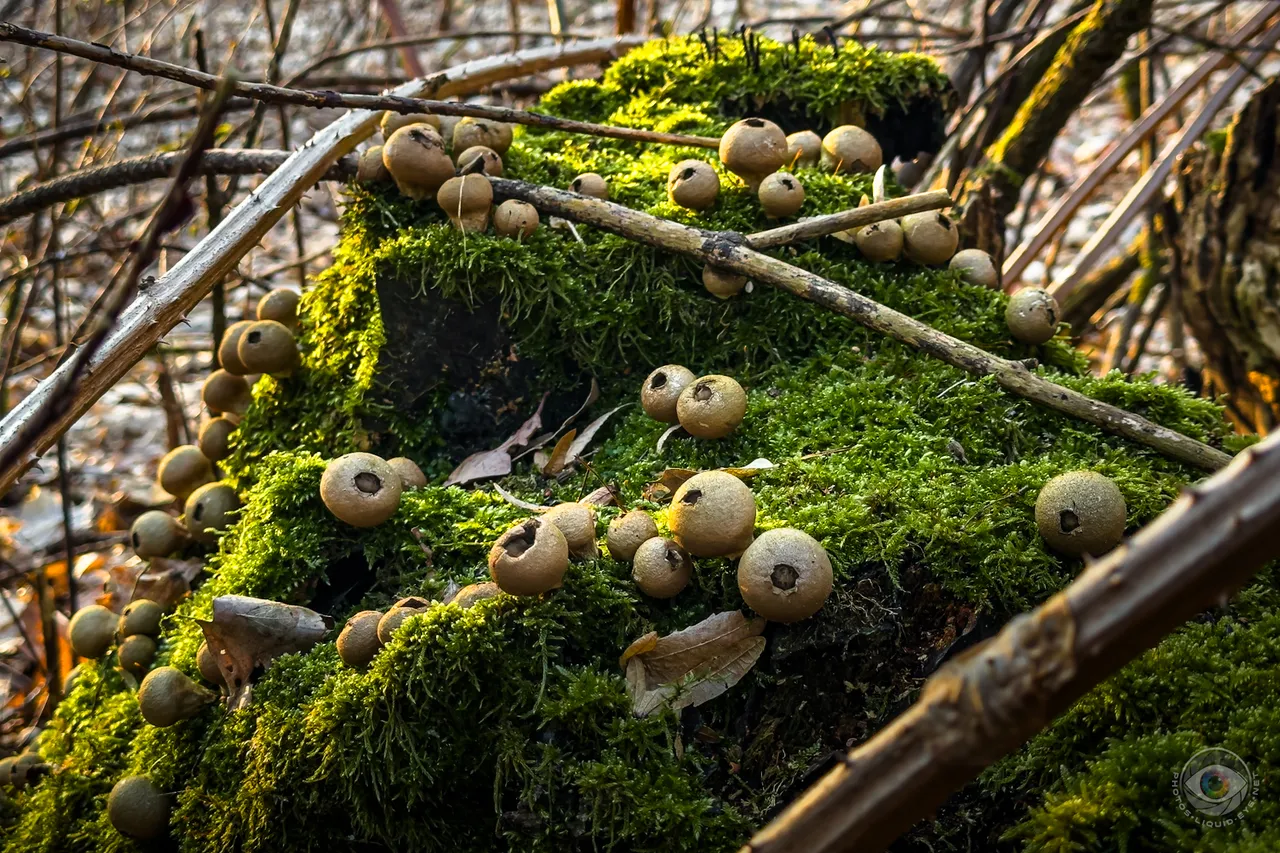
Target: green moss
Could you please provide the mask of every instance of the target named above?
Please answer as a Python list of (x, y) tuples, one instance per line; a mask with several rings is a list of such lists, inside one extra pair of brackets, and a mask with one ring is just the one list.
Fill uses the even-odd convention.
[[(691, 587), (671, 602), (639, 597), (625, 567), (606, 557), (572, 567), (562, 589), (536, 600), (498, 596), (467, 611), (444, 605), (412, 618), (365, 673), (344, 668), (331, 641), (275, 661), (256, 684), (252, 706), (232, 714), (217, 706), (168, 730), (141, 725), (132, 692), (106, 664), (94, 668), (59, 711), (44, 751), (62, 770), (1, 813), (5, 852), (134, 849), (105, 822), (105, 795), (119, 775), (144, 772), (178, 797), (172, 831), (182, 851), (329, 850), (335, 839), (380, 850), (731, 850), (805, 784), (816, 761), (890, 720), (972, 617), (993, 626), (1062, 587), (1080, 567), (1044, 550), (1031, 514), (1037, 490), (1053, 475), (1080, 467), (1103, 471), (1120, 484), (1134, 528), (1155, 516), (1195, 473), (1148, 450), (1043, 409), (787, 294), (765, 288), (723, 302), (701, 289), (698, 265), (583, 227), (580, 240), (546, 227), (525, 243), (450, 230), (434, 207), (377, 187), (353, 189), (334, 263), (302, 300), (302, 369), (286, 380), (262, 379), (227, 468), (245, 504), (198, 590), (168, 622), (160, 658), (194, 675), (202, 619), (217, 595), (238, 594), (305, 603), (338, 619), (413, 594), (441, 599), (448, 586), (484, 579), (490, 543), (525, 512), (489, 491), (431, 486), (404, 494), (397, 515), (380, 527), (359, 531), (333, 519), (317, 496), (325, 460), (356, 448), (392, 446), (435, 474), (458, 462), (442, 436), (440, 409), (451, 386), (425, 376), (419, 405), (395, 407), (380, 387), (380, 288), (497, 309), (518, 358), (538, 365), (541, 386), (568, 389), (590, 373), (603, 390), (593, 414), (634, 399), (639, 378), (666, 361), (735, 375), (749, 390), (748, 416), (733, 437), (713, 443), (673, 437), (657, 451), (664, 428), (631, 407), (613, 416), (580, 478), (547, 482), (523, 459), (502, 485), (526, 501), (572, 500), (607, 481), (666, 525), (666, 508), (644, 497), (665, 469), (774, 464), (752, 479), (761, 530), (790, 524), (818, 536), (834, 559), (837, 591), (819, 616), (793, 627), (770, 626), (766, 656), (734, 690), (694, 711), (634, 719), (616, 659), (629, 642), (649, 630), (669, 632), (741, 603), (730, 563), (699, 559)], [(788, 119), (920, 122), (921, 100), (940, 110), (946, 83), (928, 60), (865, 49), (761, 44), (759, 69), (744, 56), (741, 41), (722, 40), (713, 62), (696, 38), (647, 45), (611, 67), (602, 80), (557, 86), (541, 108), (582, 119), (715, 134), (748, 108)], [(1136, 749), (1154, 779), (1159, 756), (1187, 745), (1195, 714), (1172, 710), (1198, 683), (1172, 681), (1134, 740), (1111, 754), (1118, 709), (1144, 708), (1142, 663), (1079, 705), (1065, 722), (965, 794), (984, 810), (930, 828), (923, 842), (945, 850), (970, 831), (1054, 849), (1088, 833), (1141, 835), (1161, 813), (1120, 825), (1125, 801), (1104, 783)], [(1062, 338), (1037, 349), (1012, 343), (1003, 322), (1004, 298), (939, 269), (864, 263), (846, 243), (826, 240), (781, 251), (789, 260), (1003, 356), (1038, 358), (1053, 379), (1220, 446), (1229, 432), (1217, 407), (1178, 390), (1119, 375), (1094, 379)], [(664, 178), (675, 160), (711, 153), (520, 131), (505, 163), (512, 176), (563, 186), (584, 170), (604, 173), (621, 203), (703, 227), (749, 232), (769, 225), (737, 178), (721, 173), (724, 191), (714, 211), (694, 215), (665, 201)], [(809, 214), (849, 208), (870, 191), (870, 178), (802, 171)], [(1187, 630), (1179, 654), (1225, 663), (1243, 649), (1228, 631), (1211, 643)], [(1248, 744), (1246, 723), (1226, 720), (1204, 736)], [(1272, 601), (1258, 592), (1250, 629), (1270, 634)], [(1022, 791), (1017, 808), (991, 805), (1001, 790)], [(599, 534), (619, 509), (599, 511)]]

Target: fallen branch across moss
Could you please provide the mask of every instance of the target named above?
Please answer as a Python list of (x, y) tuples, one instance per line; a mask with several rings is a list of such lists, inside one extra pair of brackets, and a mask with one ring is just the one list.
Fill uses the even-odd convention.
[[(911, 214), (950, 207), (953, 202), (946, 190), (935, 190), (929, 192), (892, 199), (827, 215), (814, 217), (790, 224), (748, 235), (746, 242), (749, 247), (757, 250), (776, 247), (832, 234)], [(0, 212), (4, 203), (0, 202)]]
[(520, 199), (547, 213), (580, 223), (589, 224), (651, 246), (691, 256), (713, 265), (787, 291), (828, 308), (867, 327), (972, 374), (992, 377), (1005, 389), (1048, 408), (1079, 419), (1152, 448), (1168, 456), (1211, 472), (1230, 462), (1230, 455), (1129, 411), (1098, 401), (1032, 373), (1026, 364), (999, 357), (828, 280), (752, 249), (741, 234), (700, 230), (614, 204), (560, 190), (507, 179), (491, 178), (496, 197)]
[(1280, 554), (1280, 433), (1243, 452), (1228, 468), (1201, 484), (1190, 488), (1168, 510), (1129, 541), (1089, 567), (1074, 583), (1039, 607), (1010, 621), (997, 636), (945, 666), (927, 682), (917, 703), (854, 751), (743, 848), (744, 853), (822, 853), (879, 851), (986, 767), (1022, 744), (1085, 693), (1198, 612), (1215, 605), (1246, 582), (1265, 561)]

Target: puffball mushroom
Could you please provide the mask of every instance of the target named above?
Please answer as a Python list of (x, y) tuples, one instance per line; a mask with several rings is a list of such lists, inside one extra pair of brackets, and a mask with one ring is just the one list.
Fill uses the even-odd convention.
[(380, 618), (376, 628), (376, 636), (380, 644), (384, 645), (390, 642), (394, 634), (408, 617), (415, 613), (424, 612), (432, 606), (432, 602), (418, 596), (411, 596), (400, 599)]
[(401, 476), (382, 458), (370, 453), (354, 452), (329, 461), (321, 478), (320, 493), (322, 500), (331, 513), (341, 520), (355, 527), (368, 528), (382, 524), (394, 515), (399, 505), (403, 487)]
[(238, 352), (241, 362), (253, 373), (265, 373), (280, 377), (288, 377), (299, 364), (300, 356), (295, 337), (287, 325), (274, 320), (258, 320), (241, 335)]
[(783, 166), (787, 159), (788, 144), (785, 133), (773, 122), (760, 118), (747, 118), (732, 125), (721, 137), (718, 151), (720, 159), (725, 168), (742, 178), (752, 192), (757, 192), (763, 179)]
[(673, 540), (654, 537), (642, 543), (634, 554), (632, 576), (641, 592), (652, 598), (665, 599), (674, 597), (688, 585), (692, 574), (692, 562), (688, 554)]
[(210, 461), (193, 445), (184, 445), (173, 449), (162, 458), (159, 464), (157, 475), (157, 481), (162, 488), (179, 499), (185, 499), (193, 490), (212, 480), (212, 469)]
[(238, 376), (220, 368), (208, 376), (202, 385), (201, 398), (204, 405), (215, 415), (225, 412), (242, 415), (248, 410), (252, 397), (248, 383), (242, 376)]
[(504, 165), (501, 156), (491, 148), (483, 145), (477, 145), (466, 149), (456, 155), (456, 163), (459, 173), (471, 173), (474, 168), (472, 164), (477, 160), (481, 160), (482, 164), (479, 168), (484, 175), (495, 177), (502, 177), (504, 173)]
[(414, 199), (433, 197), (441, 185), (454, 176), (455, 170), (454, 164), (445, 151), (443, 140), (434, 130), (427, 126), (414, 124), (396, 130), (383, 147), (383, 162), (402, 194)]
[(740, 424), (745, 414), (747, 402), (745, 392), (740, 384), (730, 377), (721, 375), (708, 375), (697, 379), (681, 392), (677, 400), (677, 417), (682, 427), (694, 437), (705, 439), (717, 439), (728, 435)]
[(463, 176), (451, 178), (440, 187), (436, 199), (438, 204), (448, 216), (454, 226), (465, 232), (483, 232), (487, 228), (493, 200), (493, 191), (490, 182), (483, 176), (476, 174), (469, 174)]
[(765, 214), (771, 218), (789, 217), (797, 213), (803, 204), (805, 197), (805, 193), (802, 183), (793, 175), (786, 172), (774, 172), (762, 180), (758, 192), (758, 197)]
[(1058, 305), (1056, 299), (1046, 290), (1039, 288), (1023, 288), (1010, 297), (1005, 314), (1005, 319), (1012, 336), (1022, 342), (1036, 345), (1045, 343), (1056, 334), (1058, 323)]
[(203, 687), (172, 666), (161, 666), (149, 672), (141, 683), (137, 696), (140, 712), (145, 721), (156, 727), (167, 727), (195, 716), (203, 707), (217, 699), (216, 694)]
[(253, 324), (253, 320), (237, 321), (227, 327), (224, 333), (218, 349), (218, 360), (221, 367), (229, 373), (238, 376), (243, 376), (252, 372), (239, 360), (238, 348), (241, 335)]
[(438, 132), (441, 127), (440, 117), (433, 114), (423, 113), (413, 113), (405, 114), (388, 111), (383, 114), (379, 127), (385, 140), (389, 139), (397, 130), (414, 125), (426, 125)]
[(569, 552), (567, 540), (555, 524), (536, 518), (531, 518), (521, 522), (506, 531), (491, 548), (488, 560), (491, 577), (503, 591), (513, 595), (526, 596), (540, 595), (561, 586), (563, 577), (568, 567)]
[(494, 231), (500, 236), (521, 240), (531, 236), (540, 225), (540, 218), (537, 209), (530, 204), (515, 199), (511, 199), (501, 203), (494, 212)]
[(275, 321), (284, 325), (292, 331), (296, 327), (297, 319), (297, 312), (300, 299), (299, 292), (290, 288), (277, 288), (266, 293), (258, 302), (256, 311), (258, 320), (263, 321)]
[(358, 157), (356, 173), (356, 180), (361, 183), (379, 182), (391, 180), (391, 176), (383, 161), (383, 146), (377, 145), (367, 149)]
[(949, 264), (951, 270), (960, 272), (961, 276), (969, 283), (991, 289), (999, 289), (999, 277), (991, 256), (985, 251), (978, 249), (966, 249), (958, 252), (953, 256)]
[(454, 126), (452, 136), (452, 148), (456, 153), (477, 146), (487, 147), (500, 155), (505, 154), (512, 143), (513, 133), (511, 125), (482, 118), (464, 117)]
[(160, 510), (151, 510), (140, 514), (130, 527), (129, 541), (136, 555), (144, 560), (156, 557), (166, 557), (181, 548), (187, 538), (185, 530), (174, 517)]
[(571, 191), (582, 195), (603, 200), (609, 200), (609, 187), (607, 181), (595, 171), (581, 174), (574, 178), (570, 185)]
[(822, 151), (822, 138), (812, 130), (804, 130), (786, 136), (787, 148), (786, 164), (788, 168), (811, 168), (819, 165)]
[(385, 461), (401, 477), (402, 489), (421, 488), (428, 484), (425, 476), (418, 465), (406, 457), (395, 457)]
[(683, 365), (668, 364), (660, 367), (651, 372), (644, 382), (641, 392), (641, 404), (645, 413), (654, 420), (665, 423), (674, 423), (678, 422), (677, 401), (682, 391), (696, 380), (695, 374)]
[(125, 606), (120, 615), (117, 628), (118, 635), (123, 638), (139, 635), (158, 636), (160, 632), (160, 624), (164, 612), (159, 603), (150, 599), (137, 599)]
[(217, 545), (219, 533), (226, 530), (232, 522), (230, 515), (239, 509), (240, 503), (235, 491), (227, 483), (215, 482), (200, 487), (188, 496), (184, 509), (184, 517), (188, 531), (196, 541), (206, 545)]
[(901, 221), (904, 243), (904, 251), (907, 257), (920, 264), (935, 265), (948, 262), (955, 253), (958, 246), (959, 238), (958, 230), (947, 215), (937, 210), (906, 215)]
[(647, 512), (637, 509), (628, 512), (613, 519), (608, 526), (606, 538), (606, 548), (615, 560), (626, 562), (633, 560), (636, 551), (643, 542), (658, 536), (658, 529), (655, 522)]
[(101, 605), (93, 604), (80, 609), (73, 616), (69, 623), (68, 634), (71, 647), (76, 654), (81, 657), (96, 659), (106, 654), (113, 641), (119, 617), (111, 610)]
[(555, 506), (541, 515), (542, 519), (555, 525), (561, 532), (565, 539), (571, 556), (578, 560), (594, 559), (600, 554), (596, 538), (595, 515), (590, 506), (576, 502), (566, 502)]
[(819, 542), (804, 532), (789, 527), (764, 532), (748, 547), (739, 561), (737, 574), (739, 589), (746, 604), (767, 620), (787, 623), (796, 622), (810, 617), (822, 607), (833, 590), (833, 573), (830, 559)]
[(153, 663), (158, 648), (156, 642), (152, 637), (145, 634), (138, 634), (125, 638), (121, 643), (118, 650), (118, 658), (121, 669), (137, 677), (144, 675)]
[(702, 279), (704, 286), (708, 292), (720, 299), (727, 299), (736, 295), (744, 289), (748, 281), (747, 277), (714, 267), (709, 264), (703, 266)]
[(371, 662), (383, 645), (378, 638), (378, 626), (383, 614), (377, 611), (368, 610), (357, 613), (348, 619), (337, 639), (337, 649), (340, 657), (347, 666), (355, 668), (363, 668)]
[(698, 557), (713, 557), (732, 556), (742, 553), (752, 541), (756, 512), (756, 504), (751, 489), (736, 477), (723, 471), (708, 471), (697, 474), (682, 484), (673, 497), (668, 519), (674, 540), (689, 553)]
[(1109, 478), (1094, 471), (1071, 471), (1053, 478), (1041, 490), (1035, 503), (1035, 518), (1041, 535), (1050, 547), (1065, 554), (1100, 556), (1113, 548), (1121, 542), (1126, 524), (1127, 507), (1119, 487)]
[(208, 460), (214, 462), (220, 461), (230, 456), (229, 439), (239, 426), (236, 422), (225, 416), (220, 416), (211, 419), (201, 427), (198, 437), (198, 447)]
[(107, 801), (107, 815), (112, 826), (123, 835), (140, 840), (151, 840), (163, 836), (168, 830), (170, 810), (170, 799), (157, 788), (146, 776), (130, 776), (120, 779), (113, 787)]
[(895, 220), (888, 220), (870, 224), (854, 232), (854, 243), (866, 259), (873, 262), (888, 262), (898, 260), (902, 254), (904, 241), (902, 229)]
[(216, 655), (206, 642), (202, 642), (197, 653), (197, 665), (202, 678), (211, 683), (222, 687), (226, 685), (217, 661)]
[(874, 172), (883, 164), (883, 155), (880, 145), (872, 135), (862, 128), (855, 125), (843, 125), (833, 129), (822, 140), (820, 160), (823, 167), (836, 173), (863, 172)]
[(667, 182), (667, 192), (669, 200), (674, 204), (693, 210), (701, 211), (713, 207), (720, 189), (719, 178), (712, 166), (700, 160), (690, 159), (678, 162), (670, 170)]
[(481, 600), (495, 597), (500, 594), (501, 590), (495, 582), (483, 582), (468, 585), (460, 589), (449, 602), (458, 606), (463, 609), (469, 608)]

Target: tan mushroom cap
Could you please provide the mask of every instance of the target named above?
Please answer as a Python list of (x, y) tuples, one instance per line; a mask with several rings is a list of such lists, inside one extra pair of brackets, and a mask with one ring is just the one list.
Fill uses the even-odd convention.
[(625, 562), (633, 560), (635, 552), (643, 542), (658, 536), (658, 528), (652, 517), (645, 511), (636, 509), (628, 512), (613, 519), (608, 526), (606, 538), (606, 547), (613, 559)]
[(214, 415), (226, 412), (241, 416), (247, 411), (252, 401), (252, 397), (249, 386), (244, 377), (235, 375), (223, 369), (219, 369), (210, 374), (203, 383), (201, 393), (202, 402)]
[(215, 655), (206, 642), (202, 642), (197, 652), (197, 665), (202, 678), (210, 683), (220, 686), (226, 685)]
[(131, 526), (129, 537), (130, 544), (138, 557), (145, 560), (157, 557), (166, 557), (181, 548), (186, 540), (186, 533), (175, 517), (159, 510), (151, 510), (140, 514)]
[(211, 419), (201, 427), (198, 437), (198, 446), (200, 450), (210, 461), (217, 462), (230, 456), (229, 439), (239, 426), (236, 422), (226, 416), (220, 416)]
[(503, 591), (513, 595), (526, 596), (539, 595), (561, 586), (563, 577), (568, 567), (569, 554), (567, 540), (556, 525), (533, 517), (519, 523), (505, 532), (492, 547), (488, 561), (491, 577)]
[(1127, 507), (1122, 494), (1113, 480), (1097, 472), (1084, 470), (1068, 472), (1053, 478), (1041, 490), (1035, 503), (1035, 515), (1038, 528), (1046, 543), (1055, 550), (1066, 554), (1100, 556), (1122, 542), (1127, 518)]
[(252, 319), (236, 322), (227, 327), (224, 333), (218, 349), (218, 360), (221, 367), (229, 373), (239, 376), (243, 376), (252, 372), (242, 364), (239, 358), (238, 349), (240, 337), (253, 323)]
[(650, 597), (660, 599), (672, 598), (687, 587), (692, 575), (692, 562), (689, 556), (674, 540), (654, 537), (642, 543), (635, 553), (632, 564), (632, 576), (641, 592)]
[(128, 637), (139, 634), (144, 634), (150, 636), (158, 636), (164, 611), (158, 602), (146, 598), (134, 600), (124, 607), (118, 621), (117, 631), (120, 637)]
[(361, 611), (349, 618), (341, 631), (337, 640), (337, 649), (340, 657), (347, 666), (354, 668), (363, 668), (371, 662), (382, 646), (378, 636), (378, 626), (383, 614), (377, 611)]
[(750, 488), (736, 477), (723, 471), (707, 471), (693, 476), (678, 489), (673, 498), (668, 518), (673, 537), (687, 552), (698, 557), (713, 557), (732, 556), (743, 552), (752, 541), (756, 512), (756, 504)]
[(602, 200), (609, 200), (609, 185), (605, 178), (593, 171), (577, 175), (570, 184), (570, 190), (578, 194)]
[(341, 520), (355, 527), (362, 528), (374, 527), (390, 519), (398, 509), (403, 487), (401, 475), (380, 457), (370, 453), (354, 452), (329, 461), (321, 478), (320, 493), (322, 500), (331, 513)]
[(739, 561), (737, 574), (739, 589), (746, 604), (767, 620), (788, 623), (809, 618), (822, 607), (834, 588), (832, 565), (826, 551), (814, 538), (801, 531), (789, 528), (766, 531), (748, 547)]
[(381, 616), (377, 626), (377, 637), (380, 644), (385, 645), (391, 642), (395, 633), (411, 615), (424, 612), (435, 606), (433, 602), (418, 596), (409, 596), (399, 600)]
[(389, 466), (399, 474), (404, 489), (422, 488), (427, 485), (427, 479), (419, 466), (414, 462), (406, 457), (395, 457), (385, 460)]
[(502, 177), (504, 173), (504, 164), (501, 156), (497, 152), (485, 145), (476, 145), (462, 151), (456, 155), (456, 164), (459, 172), (470, 172), (472, 164), (479, 158), (482, 162), (481, 171), (486, 175), (494, 177)]
[(773, 122), (760, 118), (747, 118), (734, 124), (722, 135), (719, 145), (719, 157), (725, 168), (740, 176), (747, 184), (748, 188), (755, 192), (764, 178), (786, 164), (788, 145), (785, 133)]
[(641, 390), (641, 404), (644, 411), (650, 418), (665, 423), (674, 423), (678, 422), (677, 401), (682, 391), (696, 380), (695, 374), (683, 365), (669, 364), (660, 367), (651, 372), (645, 380)]
[(519, 240), (531, 236), (540, 225), (540, 218), (537, 209), (530, 204), (515, 199), (511, 199), (501, 203), (494, 212), (494, 231), (500, 236)]
[(82, 657), (96, 659), (102, 657), (109, 649), (113, 641), (118, 621), (117, 614), (102, 605), (94, 604), (80, 609), (71, 618), (68, 628), (68, 635), (70, 644), (75, 653)]
[(440, 117), (432, 114), (424, 113), (413, 113), (405, 114), (388, 111), (383, 114), (380, 124), (380, 130), (385, 141), (399, 129), (413, 125), (427, 125), (438, 132), (441, 127)]
[(460, 589), (448, 603), (455, 604), (463, 609), (469, 608), (478, 602), (486, 599), (495, 597), (501, 593), (500, 587), (495, 582), (484, 582), (466, 585)]
[(452, 149), (456, 152), (479, 146), (486, 146), (502, 156), (509, 149), (513, 139), (512, 125), (481, 118), (465, 117), (457, 122), (452, 131)]
[(541, 515), (542, 519), (558, 527), (565, 539), (571, 556), (578, 560), (593, 559), (600, 555), (596, 537), (595, 514), (591, 506), (576, 502), (567, 502), (555, 506)]
[(787, 135), (787, 156), (785, 165), (790, 169), (799, 168), (813, 168), (819, 165), (822, 149), (822, 138), (815, 132), (811, 130), (804, 130)]
[(216, 694), (203, 687), (172, 666), (163, 666), (154, 669), (144, 678), (137, 694), (139, 709), (144, 720), (153, 726), (167, 727), (195, 716), (202, 708), (216, 699)]
[(128, 837), (145, 841), (162, 837), (169, 829), (170, 799), (145, 776), (130, 776), (121, 779), (113, 786), (108, 798), (107, 813), (111, 825), (119, 832)]
[(874, 172), (883, 164), (883, 155), (880, 145), (872, 135), (862, 128), (855, 125), (843, 125), (833, 129), (822, 139), (821, 164), (826, 168), (837, 173), (862, 172)]
[(805, 190), (800, 181), (792, 174), (780, 171), (772, 173), (763, 179), (758, 190), (758, 197), (765, 214), (771, 218), (780, 218), (794, 216), (804, 204)]
[(745, 414), (747, 403), (745, 391), (737, 381), (727, 376), (713, 374), (699, 378), (683, 390), (677, 400), (677, 417), (682, 427), (694, 437), (705, 439), (717, 439), (728, 435), (740, 424)]
[(192, 538), (203, 544), (216, 545), (220, 533), (230, 527), (232, 521), (231, 514), (240, 508), (240, 502), (233, 488), (225, 483), (217, 482), (207, 484), (197, 489), (188, 496), (184, 509), (184, 518), (187, 529)]
[(464, 176), (451, 178), (440, 187), (436, 199), (438, 204), (447, 215), (454, 226), (465, 232), (482, 232), (487, 229), (493, 200), (493, 191), (490, 182), (483, 176), (476, 174), (469, 174)]
[(117, 655), (120, 668), (136, 677), (144, 675), (154, 661), (158, 648), (156, 641), (151, 636), (144, 634), (135, 634), (127, 637), (120, 644)]
[(703, 285), (708, 292), (720, 299), (727, 299), (740, 293), (746, 286), (749, 278), (707, 264), (703, 266), (702, 275)]
[(300, 363), (300, 355), (295, 337), (287, 326), (275, 320), (259, 320), (244, 332), (240, 340), (238, 351), (241, 362), (254, 373), (265, 373), (280, 377), (290, 376)]
[(358, 157), (356, 173), (356, 180), (361, 183), (391, 181), (391, 175), (382, 159), (383, 146), (377, 145), (367, 149)]
[(298, 315), (298, 308), (300, 300), (300, 293), (292, 288), (276, 288), (265, 294), (259, 301), (257, 307), (257, 316), (260, 321), (276, 321), (292, 329), (296, 327)]
[(195, 445), (184, 445), (173, 449), (162, 458), (158, 466), (157, 481), (162, 488), (179, 499), (184, 499), (195, 489), (212, 480), (212, 467), (210, 462)]
[(688, 159), (676, 163), (670, 170), (667, 182), (667, 195), (672, 203), (688, 209), (701, 211), (713, 206), (719, 194), (720, 186), (718, 175), (710, 164), (697, 159)]
[(992, 289), (999, 289), (999, 275), (991, 256), (985, 251), (978, 249), (965, 249), (956, 253), (952, 258), (949, 264), (950, 269), (959, 272), (968, 283)]
[(937, 211), (929, 211), (904, 216), (901, 221), (904, 243), (904, 251), (907, 257), (920, 264), (933, 265), (947, 263), (955, 253), (958, 246), (959, 238), (958, 230), (950, 218), (944, 213)]
[(867, 260), (878, 263), (896, 261), (902, 256), (904, 243), (902, 227), (895, 220), (888, 220), (870, 224), (854, 232), (854, 243)]
[(1005, 314), (1005, 319), (1012, 336), (1022, 342), (1036, 345), (1045, 343), (1057, 333), (1059, 310), (1056, 299), (1046, 290), (1039, 288), (1023, 288), (1010, 297)]
[(420, 124), (413, 124), (395, 131), (383, 147), (383, 162), (402, 193), (410, 198), (417, 199), (432, 197), (443, 183), (455, 175), (455, 166), (445, 151), (443, 140), (432, 128)]

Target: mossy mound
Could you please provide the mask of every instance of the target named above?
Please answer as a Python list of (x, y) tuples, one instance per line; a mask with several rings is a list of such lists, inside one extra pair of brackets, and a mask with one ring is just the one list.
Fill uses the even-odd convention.
[[(602, 390), (593, 414), (636, 399), (641, 378), (667, 361), (734, 375), (750, 392), (744, 425), (725, 441), (657, 440), (664, 429), (632, 407), (614, 416), (580, 477), (546, 482), (522, 460), (503, 487), (538, 504), (577, 498), (604, 482), (616, 485), (627, 505), (650, 508), (665, 532), (666, 508), (643, 497), (664, 469), (774, 464), (751, 479), (762, 529), (795, 525), (821, 540), (834, 561), (837, 591), (817, 617), (793, 626), (769, 626), (765, 656), (736, 688), (699, 708), (635, 719), (617, 658), (644, 631), (673, 631), (742, 603), (727, 560), (698, 560), (691, 586), (670, 602), (640, 597), (625, 566), (604, 557), (571, 567), (563, 588), (537, 600), (497, 596), (465, 611), (450, 604), (413, 616), (365, 672), (343, 668), (332, 641), (274, 662), (256, 685), (252, 706), (234, 714), (217, 707), (165, 731), (140, 724), (134, 696), (106, 659), (87, 668), (51, 726), (42, 752), (62, 769), (20, 799), (3, 826), (5, 852), (135, 849), (106, 823), (105, 796), (120, 775), (143, 774), (178, 797), (171, 832), (182, 851), (372, 850), (732, 850), (821, 770), (826, 756), (882, 727), (944, 659), (1067, 583), (1080, 566), (1047, 553), (1034, 528), (1035, 493), (1055, 474), (1086, 467), (1116, 479), (1135, 527), (1153, 518), (1197, 471), (1048, 411), (783, 293), (762, 288), (723, 303), (700, 288), (699, 266), (583, 227), (575, 237), (545, 226), (527, 243), (452, 231), (431, 203), (411, 203), (387, 189), (354, 189), (335, 263), (305, 295), (301, 310), (303, 367), (289, 380), (261, 379), (227, 467), (245, 502), (199, 590), (169, 624), (159, 659), (195, 675), (200, 629), (184, 616), (206, 615), (215, 595), (238, 594), (300, 602), (344, 620), (351, 613), (486, 578), (485, 555), (499, 532), (527, 513), (490, 491), (432, 486), (406, 493), (394, 518), (376, 529), (354, 530), (329, 516), (317, 492), (326, 458), (363, 447), (413, 457), (437, 483), (464, 453), (493, 446), (458, 426), (482, 410), (493, 433), (530, 415), (545, 391), (572, 397), (593, 376)], [(954, 849), (1025, 843), (1037, 850), (1082, 849), (1090, 837), (1137, 839), (1158, 824), (1175, 847), (1194, 847), (1165, 786), (1129, 799), (1105, 783), (1135, 750), (1153, 777), (1165, 757), (1194, 742), (1239, 744), (1261, 774), (1280, 757), (1257, 717), (1220, 708), (1202, 735), (1194, 735), (1198, 678), (1161, 682), (1155, 707), (1146, 698), (1167, 666), (1212, 671), (1213, 695), (1273, 708), (1274, 679), (1236, 682), (1225, 667), (1235, 660), (1263, 669), (1276, 637), (1270, 586), (1256, 585), (1233, 616), (1187, 629), (1087, 699), (1030, 748), (1000, 765), (904, 844)], [(851, 45), (843, 49), (687, 39), (651, 44), (612, 66), (601, 81), (563, 84), (543, 106), (573, 118), (715, 134), (747, 111), (818, 124), (853, 114), (903, 139), (943, 115), (947, 84), (928, 60)], [(794, 262), (999, 354), (1038, 357), (1056, 380), (1219, 446), (1228, 432), (1217, 408), (1175, 389), (1119, 377), (1091, 378), (1063, 339), (1035, 349), (1013, 344), (1002, 322), (1004, 298), (939, 269), (865, 263), (846, 243), (826, 241), (783, 251)], [(768, 225), (744, 186), (727, 174), (718, 206), (699, 216), (669, 206), (663, 187), (672, 162), (709, 153), (517, 131), (507, 174), (562, 186), (584, 170), (607, 175), (616, 201), (684, 221), (750, 233)], [(495, 355), (459, 373), (404, 375), (387, 351), (443, 350), (383, 310), (389, 304), (443, 306), (488, 336)], [(870, 178), (801, 170), (811, 214), (851, 207), (870, 189)], [(1144, 807), (1136, 823), (1122, 824), (1129, 801)], [(487, 409), (502, 391), (503, 418)], [(602, 534), (616, 508), (598, 514)]]

